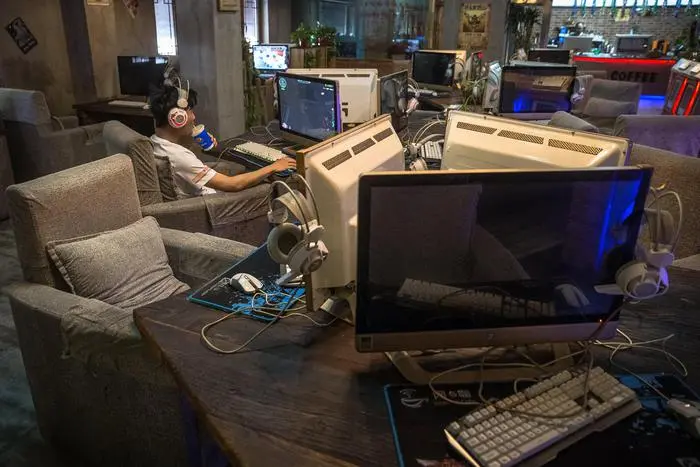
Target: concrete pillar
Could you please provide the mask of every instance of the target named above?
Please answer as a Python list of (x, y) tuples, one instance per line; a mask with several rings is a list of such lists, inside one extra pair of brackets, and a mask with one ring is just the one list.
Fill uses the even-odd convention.
[(242, 12), (218, 12), (215, 1), (187, 0), (177, 0), (177, 29), (178, 55), (182, 77), (189, 80), (191, 87), (198, 91), (198, 104), (195, 112), (199, 121), (212, 129), (220, 139), (233, 137), (245, 131), (245, 114), (242, 51), (243, 37), (241, 19)]
[(442, 35), (440, 43), (441, 49), (450, 50), (456, 49), (458, 44), (459, 30), (461, 23), (461, 18), (462, 0), (445, 0), (443, 8), (442, 27)]
[(85, 3), (68, 0), (61, 0), (60, 3), (68, 54), (74, 96), (77, 103), (89, 102), (95, 100), (97, 96), (91, 49), (86, 18)]
[(485, 53), (485, 59), (489, 61), (496, 60), (501, 60), (504, 58), (507, 27), (506, 25), (507, 21), (508, 0), (491, 0), (491, 5), (489, 31), (489, 40), (487, 49)]

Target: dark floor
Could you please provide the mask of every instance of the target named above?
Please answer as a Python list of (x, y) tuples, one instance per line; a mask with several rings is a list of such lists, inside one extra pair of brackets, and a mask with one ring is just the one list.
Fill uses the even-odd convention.
[[(68, 465), (58, 462), (53, 452), (40, 436), (35, 420), (34, 409), (11, 314), (8, 298), (0, 293), (0, 466), (7, 467), (69, 467)], [(0, 288), (9, 283), (20, 280), (21, 276), (14, 239), (9, 222), (0, 222)]]

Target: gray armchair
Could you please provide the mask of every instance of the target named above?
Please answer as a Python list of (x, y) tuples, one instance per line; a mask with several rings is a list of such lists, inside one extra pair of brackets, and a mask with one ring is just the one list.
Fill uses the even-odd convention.
[[(161, 226), (191, 232), (199, 232), (236, 240), (257, 246), (265, 242), (269, 230), (269, 223), (266, 215), (268, 207), (267, 200), (270, 191), (269, 184), (263, 184), (235, 193), (221, 193), (178, 200), (175, 195), (168, 160), (155, 158), (151, 140), (116, 121), (105, 122), (104, 137), (108, 154), (122, 153), (129, 155), (133, 162), (142, 214), (155, 217)], [(240, 166), (226, 161), (221, 161), (212, 167), (223, 173), (233, 174), (240, 170)]]
[(592, 80), (590, 87), (590, 93), (587, 98), (582, 114), (585, 119), (606, 133), (611, 133), (617, 117), (624, 115), (637, 114), (642, 88), (641, 83), (610, 80), (596, 78)]
[(7, 137), (15, 181), (20, 182), (32, 179), (105, 157), (106, 152), (102, 137), (102, 124), (78, 126), (77, 117), (51, 117), (43, 92), (16, 89), (0, 88), (0, 112), (7, 128)]
[(617, 118), (612, 135), (628, 138), (636, 144), (640, 144), (694, 157), (700, 157), (700, 116), (647, 115), (622, 115)]
[[(69, 293), (61, 276), (49, 260), (46, 250), (47, 242), (121, 228), (142, 218), (131, 161), (126, 155), (116, 155), (8, 188), (10, 210), (25, 282), (12, 284), (3, 290), (9, 297), (23, 359), (42, 436), (59, 450), (92, 465), (113, 466), (185, 466), (187, 462), (180, 394), (164, 364), (145, 349), (130, 312), (94, 299), (86, 299)], [(251, 246), (202, 234), (162, 229), (162, 238), (175, 276), (192, 287), (198, 286), (252, 251)]]
[(0, 221), (7, 219), (9, 216), (5, 191), (7, 187), (14, 183), (13, 173), (6, 138), (4, 132), (4, 126), (0, 114)]

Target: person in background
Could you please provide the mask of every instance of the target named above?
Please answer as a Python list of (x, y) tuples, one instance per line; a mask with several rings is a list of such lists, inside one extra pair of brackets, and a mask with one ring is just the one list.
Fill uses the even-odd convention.
[(168, 158), (172, 168), (176, 193), (179, 199), (216, 193), (217, 191), (226, 192), (237, 192), (256, 185), (274, 173), (296, 168), (296, 162), (293, 158), (285, 157), (267, 166), (255, 171), (233, 176), (222, 175), (209, 167), (187, 148), (192, 142), (192, 133), (195, 126), (196, 117), (193, 110), (197, 102), (197, 93), (193, 90), (186, 91), (175, 86), (164, 84), (152, 91), (149, 97), (149, 105), (155, 121), (155, 133), (151, 138), (154, 148), (154, 155)]

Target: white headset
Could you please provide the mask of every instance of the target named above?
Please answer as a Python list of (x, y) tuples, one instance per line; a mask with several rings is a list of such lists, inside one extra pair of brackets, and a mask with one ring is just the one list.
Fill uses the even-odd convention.
[[(649, 247), (637, 244), (636, 249), (636, 259), (622, 266), (616, 273), (614, 285), (596, 286), (596, 292), (613, 295), (623, 295), (634, 300), (643, 300), (665, 294), (669, 287), (669, 281), (667, 269), (674, 261), (674, 251), (677, 244), (682, 226), (683, 215), (681, 199), (676, 192), (670, 191), (658, 194), (656, 189), (650, 188), (654, 198), (645, 211), (651, 239)], [(675, 196), (678, 202), (680, 215), (678, 225), (674, 227), (674, 220), (669, 212), (659, 208), (658, 201), (665, 196)], [(657, 208), (651, 209), (655, 203)]]
[[(312, 191), (306, 181), (301, 176), (297, 176), (306, 186), (312, 200), (313, 211), (310, 207), (307, 198), (298, 191), (291, 188), (285, 182), (277, 181), (272, 183), (273, 190), (276, 185), (283, 187), (288, 192), (278, 197), (269, 199), (268, 221), (276, 225), (268, 235), (267, 244), (268, 252), (274, 261), (289, 267), (289, 272), (277, 280), (277, 284), (283, 284), (300, 274), (307, 275), (319, 269), (328, 254), (328, 250), (322, 239), (325, 229), (320, 223), (318, 207)], [(289, 213), (301, 223), (301, 226), (287, 221)]]
[(188, 101), (190, 86), (189, 81), (187, 81), (187, 90), (182, 88), (182, 84), (179, 78), (177, 78), (178, 84), (178, 95), (177, 106), (171, 109), (168, 114), (168, 121), (171, 127), (178, 129), (184, 127), (188, 122), (188, 118), (187, 109), (189, 105)]

